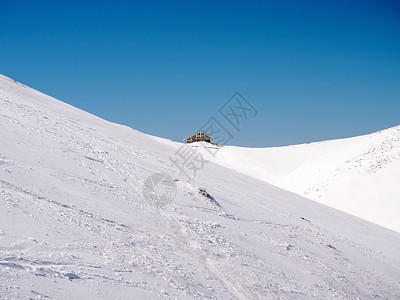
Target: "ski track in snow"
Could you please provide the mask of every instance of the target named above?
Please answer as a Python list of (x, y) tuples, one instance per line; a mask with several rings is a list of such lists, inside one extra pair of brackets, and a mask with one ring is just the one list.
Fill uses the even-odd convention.
[[(323, 299), (327, 298), (394, 299), (400, 297), (400, 234), (316, 203), (270, 185), (211, 163), (189, 183), (183, 181), (184, 176), (171, 166), (169, 159), (176, 149), (174, 145), (123, 126), (107, 122), (8, 79), (0, 75), (0, 210), (0, 298), (5, 299), (27, 298), (48, 299), (198, 298), (203, 299)], [(154, 172), (166, 173), (177, 180), (178, 193), (173, 203), (162, 209), (150, 205), (142, 196), (143, 182)], [(215, 201), (199, 194), (199, 187), (206, 188)], [(386, 162), (371, 158), (371, 170)]]

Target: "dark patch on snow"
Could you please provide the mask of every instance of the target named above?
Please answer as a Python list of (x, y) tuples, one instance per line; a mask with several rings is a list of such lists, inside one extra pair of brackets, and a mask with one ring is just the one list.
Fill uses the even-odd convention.
[(215, 198), (210, 195), (206, 190), (207, 189), (201, 188), (199, 188), (199, 193), (205, 197), (206, 197), (211, 200), (210, 201), (210, 202), (219, 207), (221, 207), (221, 206), (215, 199)]
[(12, 268), (17, 269), (26, 269), (21, 265), (16, 263), (6, 262), (0, 262), (0, 266), (1, 265)]
[(300, 217), (301, 219), (310, 223), (311, 223), (310, 220), (307, 219), (303, 217)]
[(66, 272), (65, 277), (69, 279), (70, 280), (79, 279), (81, 278), (77, 275), (73, 273), (67, 273)]
[(85, 156), (84, 157), (88, 159), (96, 162), (103, 163), (103, 161), (101, 160), (96, 159), (91, 157)]

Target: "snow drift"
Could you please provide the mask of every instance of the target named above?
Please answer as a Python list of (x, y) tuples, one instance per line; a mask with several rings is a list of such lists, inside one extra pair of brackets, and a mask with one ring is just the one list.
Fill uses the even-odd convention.
[(210, 155), (215, 149), (200, 150), (207, 159), (226, 167), (267, 182), (311, 199), (400, 232), (400, 125), (389, 129), (358, 137), (290, 146), (269, 148), (250, 148), (225, 146), (218, 150), (218, 155)]

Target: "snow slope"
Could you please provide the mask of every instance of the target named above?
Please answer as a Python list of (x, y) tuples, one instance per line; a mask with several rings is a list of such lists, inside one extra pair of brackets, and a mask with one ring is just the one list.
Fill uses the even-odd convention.
[[(29, 88), (0, 75), (0, 299), (30, 298), (35, 299), (149, 299), (163, 298), (238, 299), (285, 299), (368, 298), (397, 299), (400, 295), (400, 234), (215, 164), (207, 163), (205, 169), (188, 183), (180, 171), (171, 166), (170, 159), (179, 145), (103, 120)], [(147, 177), (156, 172), (166, 173), (176, 180), (177, 194), (172, 203), (163, 208), (152, 206), (143, 195), (143, 186)], [(199, 188), (206, 188), (213, 200), (199, 194)]]
[(400, 232), (400, 125), (389, 129), (358, 137), (274, 148), (248, 148), (228, 146), (223, 147), (215, 154), (217, 150), (209, 149), (201, 149), (202, 153), (209, 160), (242, 173), (267, 182), (319, 202)]

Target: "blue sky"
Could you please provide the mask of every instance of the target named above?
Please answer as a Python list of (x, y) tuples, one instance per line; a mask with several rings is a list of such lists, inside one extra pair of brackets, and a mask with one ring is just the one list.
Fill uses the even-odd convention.
[(180, 140), (198, 129), (214, 114), (221, 122), (226, 122), (218, 113), (218, 109), (238, 90), (258, 111), (257, 116), (242, 123), (240, 132), (224, 123), (234, 137), (229, 144), (245, 146), (275, 146), (345, 137), (368, 133), (400, 124), (400, 6), (397, 1), (134, 1), (0, 1), (0, 73), (89, 112), (111, 121), (124, 124), (146, 133), (176, 140)]

